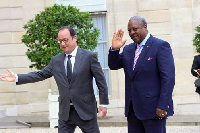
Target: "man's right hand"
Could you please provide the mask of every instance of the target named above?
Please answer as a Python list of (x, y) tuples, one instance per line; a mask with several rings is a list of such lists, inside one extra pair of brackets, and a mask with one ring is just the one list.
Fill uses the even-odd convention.
[(15, 75), (11, 70), (7, 69), (8, 73), (9, 74), (0, 74), (0, 80), (5, 81), (11, 82), (15, 82), (16, 76)]
[(124, 47), (124, 45), (127, 40), (122, 41), (123, 36), (124, 34), (124, 30), (123, 32), (120, 28), (117, 33), (115, 31), (114, 33), (112, 41), (112, 48), (113, 50), (120, 49), (123, 45)]

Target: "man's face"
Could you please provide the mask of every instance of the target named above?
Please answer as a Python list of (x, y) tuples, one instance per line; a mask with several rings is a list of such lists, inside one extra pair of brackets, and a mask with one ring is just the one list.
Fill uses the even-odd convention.
[(67, 54), (71, 54), (74, 49), (76, 48), (77, 44), (77, 37), (76, 35), (72, 37), (70, 34), (69, 30), (68, 29), (64, 29), (58, 32), (58, 41), (60, 45), (60, 46), (65, 53)]
[(134, 42), (139, 44), (140, 43), (143, 41), (147, 34), (147, 25), (144, 25), (144, 26), (139, 22), (141, 21), (134, 19), (136, 20), (130, 20), (128, 24), (128, 29), (129, 35)]

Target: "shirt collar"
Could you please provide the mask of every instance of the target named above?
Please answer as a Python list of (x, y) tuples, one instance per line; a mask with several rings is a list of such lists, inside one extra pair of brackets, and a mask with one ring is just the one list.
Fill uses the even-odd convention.
[(139, 44), (142, 46), (144, 46), (145, 45), (147, 41), (150, 36), (150, 33), (148, 33), (144, 40)]
[(73, 53), (69, 54), (65, 54), (67, 55), (65, 56), (72, 55), (72, 57), (75, 57), (77, 52), (78, 46), (71, 52)]

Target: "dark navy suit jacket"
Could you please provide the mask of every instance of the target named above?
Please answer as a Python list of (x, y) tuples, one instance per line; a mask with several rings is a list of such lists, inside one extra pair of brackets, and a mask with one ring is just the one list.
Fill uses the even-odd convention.
[(134, 70), (133, 69), (134, 55), (135, 57), (136, 44), (132, 43), (124, 47), (123, 51), (120, 55), (118, 50), (110, 50), (108, 58), (109, 62), (108, 62), (110, 69), (115, 70), (122, 68), (124, 69), (125, 77), (125, 116), (127, 117), (130, 105), (130, 101), (132, 101), (133, 108), (135, 115), (138, 118), (142, 120), (148, 119), (152, 119), (156, 117), (156, 107), (167, 111), (167, 116), (173, 115), (173, 105), (172, 94), (175, 83), (175, 70), (174, 61), (171, 48), (168, 42), (162, 40), (154, 37), (151, 35), (144, 46), (142, 51), (140, 54)]
[[(191, 74), (194, 76), (199, 78), (199, 74), (198, 76), (197, 72), (193, 71), (199, 69), (200, 69), (200, 55), (198, 54), (194, 56), (194, 58), (191, 70)], [(200, 87), (196, 87), (196, 91), (199, 95), (200, 93)]]

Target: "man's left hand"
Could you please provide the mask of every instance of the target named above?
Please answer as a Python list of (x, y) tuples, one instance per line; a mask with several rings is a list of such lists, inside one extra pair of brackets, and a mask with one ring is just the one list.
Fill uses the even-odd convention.
[(162, 118), (166, 116), (167, 114), (166, 110), (164, 110), (157, 108), (156, 111), (157, 116), (161, 117)]
[(101, 113), (102, 114), (100, 118), (102, 119), (106, 116), (107, 112), (107, 108), (102, 106), (99, 106), (98, 111), (99, 115)]

